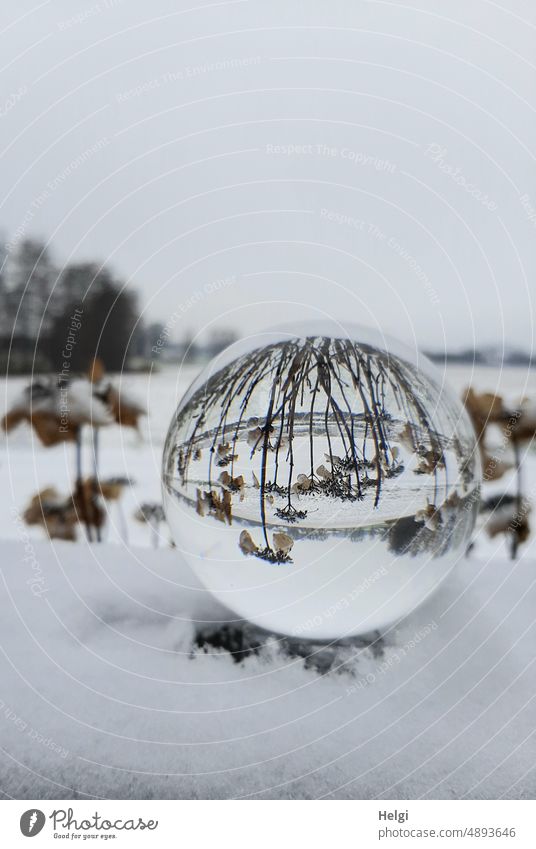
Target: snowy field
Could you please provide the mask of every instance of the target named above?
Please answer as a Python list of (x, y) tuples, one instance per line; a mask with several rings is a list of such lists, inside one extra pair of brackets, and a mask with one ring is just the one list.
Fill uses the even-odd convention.
[[(123, 496), (122, 509), (127, 521), (129, 544), (143, 547), (152, 545), (151, 533), (147, 527), (134, 520), (133, 516), (143, 502), (161, 501), (160, 475), (163, 444), (171, 417), (181, 396), (200, 370), (195, 365), (181, 368), (168, 367), (150, 375), (125, 375), (114, 378), (116, 385), (140, 402), (149, 412), (141, 421), (141, 436), (129, 428), (121, 429), (115, 425), (102, 429), (100, 440), (100, 467), (102, 477), (124, 476), (133, 479), (133, 485)], [(0, 433), (0, 489), (7, 501), (9, 507), (0, 513), (0, 538), (18, 538), (20, 534), (20, 520), (10, 507), (22, 513), (31, 497), (44, 488), (54, 486), (64, 495), (70, 491), (75, 474), (75, 455), (73, 443), (68, 443), (50, 448), (43, 448), (27, 425), (23, 424), (6, 437)], [(525, 395), (536, 399), (536, 370), (512, 368), (499, 371), (485, 368), (454, 367), (445, 372), (444, 377), (459, 396), (469, 383), (480, 391), (502, 392), (508, 402), (515, 403)], [(122, 543), (122, 527), (117, 505), (112, 502), (104, 535), (106, 542)], [(16, 377), (4, 383), (2, 413), (28, 383), (28, 378)], [(90, 434), (86, 427), (83, 470), (85, 475), (92, 475), (92, 448)], [(40, 527), (29, 527), (26, 532), (33, 538), (42, 540), (45, 534)], [(168, 545), (169, 533), (162, 527), (160, 545)], [(504, 491), (504, 479), (488, 491)], [(536, 487), (536, 464), (533, 459), (534, 479)]]
[[(159, 550), (152, 550), (149, 530), (131, 518), (141, 501), (160, 501), (160, 456), (169, 418), (193, 372), (166, 370), (154, 375), (123, 376), (123, 385), (149, 407), (140, 438), (132, 431), (111, 427), (102, 432), (101, 470), (105, 476), (128, 475), (136, 481), (123, 500), (128, 523), (128, 545), (123, 539), (115, 504), (111, 507), (105, 544), (46, 543), (41, 529), (22, 526), (19, 513), (36, 490), (52, 485), (67, 493), (73, 475), (74, 455), (72, 445), (43, 449), (24, 426), (2, 441), (0, 473), (4, 509), (1, 513), (2, 581), (0, 731), (0, 788), (6, 797), (243, 798), (535, 798), (536, 774), (534, 657), (536, 644), (536, 561), (534, 541), (524, 546), (521, 558), (513, 564), (501, 539), (491, 542), (478, 532), (475, 548), (432, 599), (387, 634), (327, 648), (273, 637), (237, 623), (205, 593), (162, 531)], [(536, 398), (536, 373), (520, 369), (495, 370), (457, 368), (448, 370), (448, 379), (459, 393), (470, 381), (477, 390), (498, 391), (513, 403), (525, 394)], [(525, 462), (525, 491), (532, 498), (536, 484), (536, 458), (532, 452)], [(27, 381), (14, 378), (6, 386), (4, 408)], [(86, 471), (91, 472), (90, 444), (86, 444)], [(487, 492), (505, 490), (502, 480)]]

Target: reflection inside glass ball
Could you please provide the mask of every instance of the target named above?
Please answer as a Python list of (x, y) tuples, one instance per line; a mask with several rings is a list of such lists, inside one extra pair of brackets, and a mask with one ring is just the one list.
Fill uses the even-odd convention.
[(473, 431), (459, 402), (441, 385), (436, 371), (426, 362), (415, 365), (403, 347), (369, 343), (370, 332), (354, 329), (351, 336), (292, 334), (246, 348), (230, 349), (208, 366), (185, 395), (170, 426), (164, 452), (163, 485), (166, 514), (176, 542), (206, 586), (233, 612), (275, 632), (319, 639), (334, 639), (384, 628), (409, 613), (436, 588), (465, 550), (478, 507), (479, 470)]

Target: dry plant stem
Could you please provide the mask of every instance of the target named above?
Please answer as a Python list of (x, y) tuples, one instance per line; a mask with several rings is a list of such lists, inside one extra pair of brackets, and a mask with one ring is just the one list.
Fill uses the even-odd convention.
[(266, 476), (268, 445), (270, 433), (275, 395), (277, 384), (277, 379), (280, 375), (280, 368), (272, 385), (271, 394), (264, 427), (264, 437), (262, 450), (261, 463), (260, 498), (261, 521), (266, 547), (270, 549), (270, 545), (267, 533), (266, 518), (266, 505), (265, 501), (266, 483)]
[(93, 484), (92, 488), (95, 501), (93, 506), (92, 504), (94, 522), (96, 530), (96, 536), (97, 542), (102, 542), (101, 529), (98, 520), (97, 513), (96, 500), (99, 493), (99, 428), (95, 426), (92, 427), (93, 445), (93, 455), (94, 469)]
[[(522, 482), (521, 461), (519, 441), (514, 434), (512, 439), (516, 474), (516, 512), (518, 520), (521, 516), (523, 507)], [(511, 534), (511, 559), (515, 560), (518, 554), (519, 542), (519, 536), (516, 528), (514, 527)]]
[(80, 425), (76, 431), (75, 451), (76, 453), (76, 478), (75, 489), (81, 508), (82, 517), (86, 530), (86, 535), (89, 542), (93, 541), (86, 498), (86, 493), (82, 477), (82, 429)]

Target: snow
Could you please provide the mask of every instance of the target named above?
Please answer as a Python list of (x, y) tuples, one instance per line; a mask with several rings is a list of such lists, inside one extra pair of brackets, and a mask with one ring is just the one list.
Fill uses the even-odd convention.
[[(19, 516), (28, 497), (50, 484), (66, 492), (72, 477), (75, 454), (71, 445), (43, 449), (25, 426), (9, 435), (2, 448), (0, 482), (8, 505), (1, 514), (0, 725), (0, 787), (6, 797), (34, 798), (535, 798), (536, 780), (534, 660), (535, 656), (536, 554), (533, 540), (516, 563), (508, 560), (505, 543), (479, 536), (472, 556), (462, 561), (435, 596), (383, 637), (326, 648), (268, 636), (236, 621), (201, 587), (178, 552), (165, 546), (165, 530), (159, 550), (150, 549), (150, 528), (132, 521), (132, 513), (143, 501), (160, 500), (160, 456), (169, 418), (192, 374), (171, 372), (123, 378), (126, 388), (149, 407), (141, 442), (135, 432), (112, 427), (101, 431), (102, 469), (106, 476), (127, 475), (138, 482), (124, 497), (131, 546), (121, 543), (119, 523), (112, 521), (104, 544), (44, 542), (42, 529), (25, 527)], [(536, 394), (535, 374), (513, 369), (501, 374), (480, 369), (473, 382), (478, 390), (505, 389), (513, 398)], [(225, 622), (237, 627), (249, 644), (261, 644), (257, 651), (236, 663), (227, 650), (198, 645)], [(448, 371), (457, 392), (470, 382), (468, 370)], [(526, 461), (526, 489), (530, 496), (536, 476), (534, 453)], [(18, 379), (7, 381), (6, 407), (26, 382)], [(89, 437), (85, 457), (87, 473), (92, 473)]]
[(95, 426), (106, 426), (112, 423), (112, 416), (106, 405), (93, 394), (91, 385), (85, 380), (73, 380), (68, 385), (65, 392), (64, 406), (68, 412), (69, 419), (75, 422), (90, 422)]
[(33, 543), (22, 535), (20, 540), (3, 542), (2, 588), (0, 737), (3, 753), (0, 781), (4, 794), (17, 798), (64, 797), (247, 798), (461, 798), (533, 797), (536, 790), (534, 724), (535, 559), (527, 553), (515, 564), (498, 558), (465, 560), (436, 596), (371, 647), (359, 642), (338, 648), (336, 667), (323, 676), (313, 664), (320, 647), (311, 645), (309, 661), (289, 652), (288, 641), (271, 638), (258, 653), (236, 664), (227, 651), (194, 649), (194, 634), (229, 615), (206, 594), (175, 550), (123, 549), (110, 545)]

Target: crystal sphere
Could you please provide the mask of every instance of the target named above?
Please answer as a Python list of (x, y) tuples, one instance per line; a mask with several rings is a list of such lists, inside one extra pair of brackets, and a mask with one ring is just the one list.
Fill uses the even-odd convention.
[(402, 344), (365, 328), (313, 324), (257, 336), (233, 345), (212, 360), (186, 392), (172, 420), (163, 452), (163, 490), (165, 511), (175, 542), (205, 586), (239, 617), (278, 633), (320, 640), (337, 639), (384, 629), (406, 616), (439, 586), (465, 550), (478, 512), (480, 468), (473, 429), (462, 406), (428, 360)]

